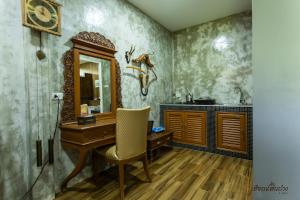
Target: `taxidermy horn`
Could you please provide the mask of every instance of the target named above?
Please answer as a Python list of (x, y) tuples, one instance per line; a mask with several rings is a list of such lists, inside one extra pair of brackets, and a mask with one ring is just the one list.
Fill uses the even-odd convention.
[(135, 46), (131, 46), (130, 50), (125, 52), (125, 56), (127, 64), (129, 64), (131, 60), (131, 57), (135, 50)]

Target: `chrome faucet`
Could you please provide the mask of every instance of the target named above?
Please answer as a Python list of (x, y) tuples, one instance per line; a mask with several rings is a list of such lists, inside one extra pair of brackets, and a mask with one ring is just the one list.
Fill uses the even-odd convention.
[(193, 95), (189, 89), (185, 89), (189, 92), (188, 93), (186, 96), (186, 103), (193, 103)]
[(186, 94), (186, 103), (193, 103), (193, 95), (190, 93), (189, 92), (187, 96)]
[(244, 95), (241, 88), (237, 86), (238, 87), (234, 87), (236, 88), (234, 89), (237, 94), (239, 91), (240, 95), (240, 104), (245, 104), (246, 101), (245, 100)]

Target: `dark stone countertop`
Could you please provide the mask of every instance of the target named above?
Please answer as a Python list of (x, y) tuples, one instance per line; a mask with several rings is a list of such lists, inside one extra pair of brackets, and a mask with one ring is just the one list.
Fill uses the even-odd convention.
[(193, 104), (179, 103), (162, 103), (159, 105), (164, 106), (174, 106), (191, 107), (251, 107), (252, 109), (253, 105), (251, 104), (222, 104), (206, 105)]

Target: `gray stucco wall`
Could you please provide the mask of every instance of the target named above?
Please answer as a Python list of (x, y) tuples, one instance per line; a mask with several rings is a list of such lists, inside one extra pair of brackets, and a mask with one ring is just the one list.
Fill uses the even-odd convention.
[(25, 79), (23, 41), (23, 29), (20, 23), (21, 13), (14, 10), (20, 10), (20, 6), (12, 2), (0, 1), (0, 13), (7, 13), (0, 18), (1, 33), (0, 34), (1, 42), (0, 55), (0, 78), (1, 82), (0, 87), (0, 142), (0, 156), (1, 160), (0, 169), (0, 199), (5, 199), (5, 197), (13, 197), (10, 199), (14, 199), (20, 196), (24, 191), (28, 182), (28, 150), (27, 123), (26, 119), (27, 115), (27, 109)]
[[(68, 40), (81, 31), (93, 31), (101, 33), (113, 41), (118, 51), (116, 55), (121, 67), (122, 77), (122, 87), (123, 103), (125, 107), (138, 107), (150, 105), (152, 109), (150, 118), (159, 121), (159, 103), (171, 101), (172, 53), (172, 34), (135, 8), (122, 0), (59, 0), (63, 4), (62, 13), (62, 31), (63, 35), (59, 37), (43, 33), (43, 49), (48, 57), (43, 62), (36, 59), (35, 54), (39, 46), (39, 37), (38, 33), (22, 26), (20, 1), (0, 1), (0, 13), (4, 13), (0, 19), (1, 30), (0, 35), (0, 77), (1, 81), (0, 90), (1, 97), (0, 102), (0, 155), (1, 159), (0, 180), (0, 199), (19, 199), (38, 174), (40, 168), (36, 168), (35, 143), (38, 134), (43, 143), (44, 155), (47, 154), (47, 141), (55, 126), (56, 110), (56, 103), (50, 100), (51, 92), (63, 92), (63, 73), (62, 56), (72, 45)], [(59, 191), (60, 184), (65, 176), (72, 170), (77, 159), (76, 153), (62, 149), (58, 132), (55, 144), (55, 164), (46, 168), (43, 175), (34, 189), (33, 199), (53, 199), (55, 193)], [(140, 94), (138, 81), (127, 74), (132, 74), (132, 70), (126, 69), (126, 64), (124, 56), (125, 51), (129, 49), (131, 45), (136, 45), (136, 50), (134, 56), (147, 52), (155, 52), (153, 59), (159, 80), (153, 83), (149, 89), (149, 95), (144, 99)], [(88, 166), (71, 184), (90, 175), (90, 170)]]
[(239, 14), (216, 20), (179, 31), (174, 34), (174, 83), (173, 85), (174, 93), (177, 97), (176, 101), (184, 101), (189, 89), (194, 94), (194, 98), (206, 97), (215, 98), (217, 102), (230, 104), (239, 102), (239, 93), (233, 90), (237, 86), (241, 88), (245, 96), (247, 104), (252, 102), (252, 21), (251, 12), (245, 12)]

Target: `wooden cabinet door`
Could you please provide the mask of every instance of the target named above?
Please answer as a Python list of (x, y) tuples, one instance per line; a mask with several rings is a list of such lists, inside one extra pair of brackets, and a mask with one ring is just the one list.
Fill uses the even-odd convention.
[(242, 153), (246, 153), (247, 151), (247, 141), (246, 143), (247, 137), (246, 129), (247, 125), (246, 124), (247, 120), (246, 113), (224, 112), (218, 112), (216, 113), (217, 127), (217, 131), (216, 129), (217, 136), (216, 141), (217, 149), (234, 151), (237, 152)]
[(185, 112), (184, 119), (185, 122), (184, 127), (185, 130), (184, 135), (184, 140), (186, 143), (199, 145), (202, 146), (207, 146), (207, 138), (206, 119), (206, 112)]
[(184, 120), (184, 113), (179, 111), (180, 112), (172, 111), (165, 111), (165, 117), (164, 115), (165, 121), (166, 131), (172, 131), (174, 132), (173, 136), (173, 140), (176, 141), (183, 141), (183, 134), (184, 128), (183, 130)]

